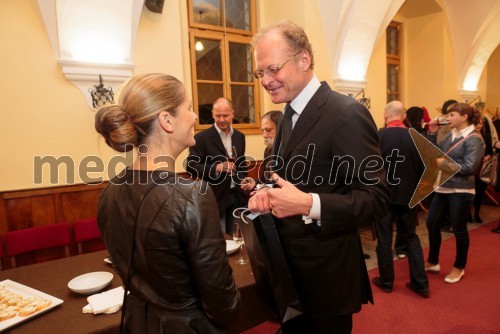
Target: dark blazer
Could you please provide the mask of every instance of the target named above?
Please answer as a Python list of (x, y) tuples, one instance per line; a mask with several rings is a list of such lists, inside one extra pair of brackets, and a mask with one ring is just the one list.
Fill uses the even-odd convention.
[(388, 175), (391, 204), (399, 205), (408, 207), (411, 199), (416, 189), (425, 168), (418, 152), (409, 132), (409, 128), (395, 127), (385, 128), (379, 131), (381, 153), (386, 165), (386, 173), (388, 168), (386, 157), (391, 156), (393, 150), (397, 150), (399, 156), (404, 157), (404, 161), (397, 163), (395, 167), (391, 167), (394, 171)]
[[(321, 227), (314, 223), (305, 225), (301, 215), (275, 220), (299, 299), (305, 313), (313, 317), (328, 317), (358, 312), (361, 308), (361, 304), (373, 300), (362, 248), (357, 226), (381, 219), (388, 211), (388, 192), (385, 183), (385, 174), (381, 165), (376, 172), (366, 173), (367, 178), (357, 176), (361, 163), (371, 156), (380, 156), (377, 129), (368, 110), (351, 98), (332, 91), (327, 83), (323, 83), (308, 103), (294, 126), (290, 139), (282, 156), (284, 160), (278, 174), (294, 184), (301, 190), (318, 194), (321, 202)], [(281, 126), (279, 126), (275, 143), (281, 143)], [(367, 185), (373, 177), (381, 179), (373, 185)], [(278, 144), (273, 149), (274, 154), (279, 152)], [(305, 159), (310, 161), (302, 164)], [(349, 160), (351, 167), (347, 167)]]
[[(213, 126), (195, 135), (196, 145), (190, 148), (187, 163), (186, 170), (192, 177), (202, 179), (208, 182), (211, 186), (217, 200), (219, 208), (219, 218), (224, 215), (228, 201), (231, 183), (231, 176), (227, 173), (217, 173), (215, 167), (220, 162), (228, 161), (225, 147), (215, 126)], [(236, 147), (237, 157), (236, 163), (237, 167), (237, 172), (233, 174), (232, 179), (236, 182), (235, 190), (241, 205), (246, 206), (248, 202), (248, 193), (240, 189), (241, 182), (247, 175), (247, 167), (245, 161), (245, 138), (244, 134), (233, 128), (232, 145)]]

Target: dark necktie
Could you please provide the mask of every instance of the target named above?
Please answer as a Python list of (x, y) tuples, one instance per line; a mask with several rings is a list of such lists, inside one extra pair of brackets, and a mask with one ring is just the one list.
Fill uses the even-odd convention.
[(280, 146), (280, 153), (283, 154), (284, 150), (289, 139), (292, 131), (292, 116), (293, 116), (295, 112), (292, 107), (288, 104), (287, 105), (285, 109), (284, 117), (282, 123), (282, 136)]

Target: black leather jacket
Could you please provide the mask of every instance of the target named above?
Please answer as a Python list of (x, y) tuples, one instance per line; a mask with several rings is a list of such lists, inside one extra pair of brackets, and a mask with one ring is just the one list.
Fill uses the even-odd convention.
[[(134, 224), (137, 218), (136, 242), (131, 273), (130, 291), (126, 314), (126, 326), (132, 333), (224, 333), (224, 325), (239, 306), (239, 293), (234, 281), (227, 259), (225, 242), (219, 223), (217, 206), (213, 193), (205, 182), (182, 179), (171, 173), (126, 170), (121, 175), (113, 179), (100, 195), (98, 209), (98, 223), (115, 268), (122, 280), (126, 281), (134, 231)], [(143, 202), (138, 213), (141, 197), (145, 193)]]

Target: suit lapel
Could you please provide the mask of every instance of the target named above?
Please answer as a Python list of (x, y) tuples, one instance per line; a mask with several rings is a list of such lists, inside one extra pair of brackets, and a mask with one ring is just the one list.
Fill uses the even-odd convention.
[(331, 90), (326, 83), (322, 83), (320, 87), (305, 107), (292, 130), (291, 136), (285, 148), (285, 151), (280, 154), (284, 160), (286, 160), (295, 147), (310, 130), (316, 122), (320, 116), (320, 108), (324, 105)]
[(212, 128), (213, 135), (215, 138), (215, 143), (217, 147), (220, 151), (222, 155), (226, 156), (226, 149), (223, 143), (220, 135), (214, 125)]
[(281, 146), (277, 143), (281, 143), (282, 131), (282, 118), (281, 118), (278, 125), (277, 124), (276, 136), (274, 140), (273, 146), (272, 149), (272, 155), (278, 155), (279, 151), (279, 146)]

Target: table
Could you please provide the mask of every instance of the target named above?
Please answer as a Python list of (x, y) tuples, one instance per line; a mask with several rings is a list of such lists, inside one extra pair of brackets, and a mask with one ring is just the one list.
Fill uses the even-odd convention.
[[(110, 265), (104, 262), (104, 258), (109, 255), (106, 250), (92, 253), (84, 254), (42, 263), (0, 271), (0, 280), (9, 279), (36, 289), (63, 300), (63, 304), (37, 317), (10, 329), (9, 333), (52, 333), (59, 334), (76, 333), (118, 333), (120, 320), (121, 312), (109, 315), (82, 314), (82, 308), (87, 304), (86, 296), (75, 293), (68, 289), (67, 284), (72, 278), (85, 273), (96, 271), (106, 271), (111, 272), (115, 275), (111, 283), (105, 290), (111, 289), (121, 285), (121, 281)], [(241, 255), (237, 252), (229, 257), (229, 262), (233, 270), (233, 274), (241, 293), (242, 305), (240, 313), (235, 317), (233, 322), (230, 326), (231, 333), (236, 333), (250, 328), (271, 318), (272, 314), (258, 293), (252, 273), (250, 264), (242, 265), (235, 264), (235, 260)]]

